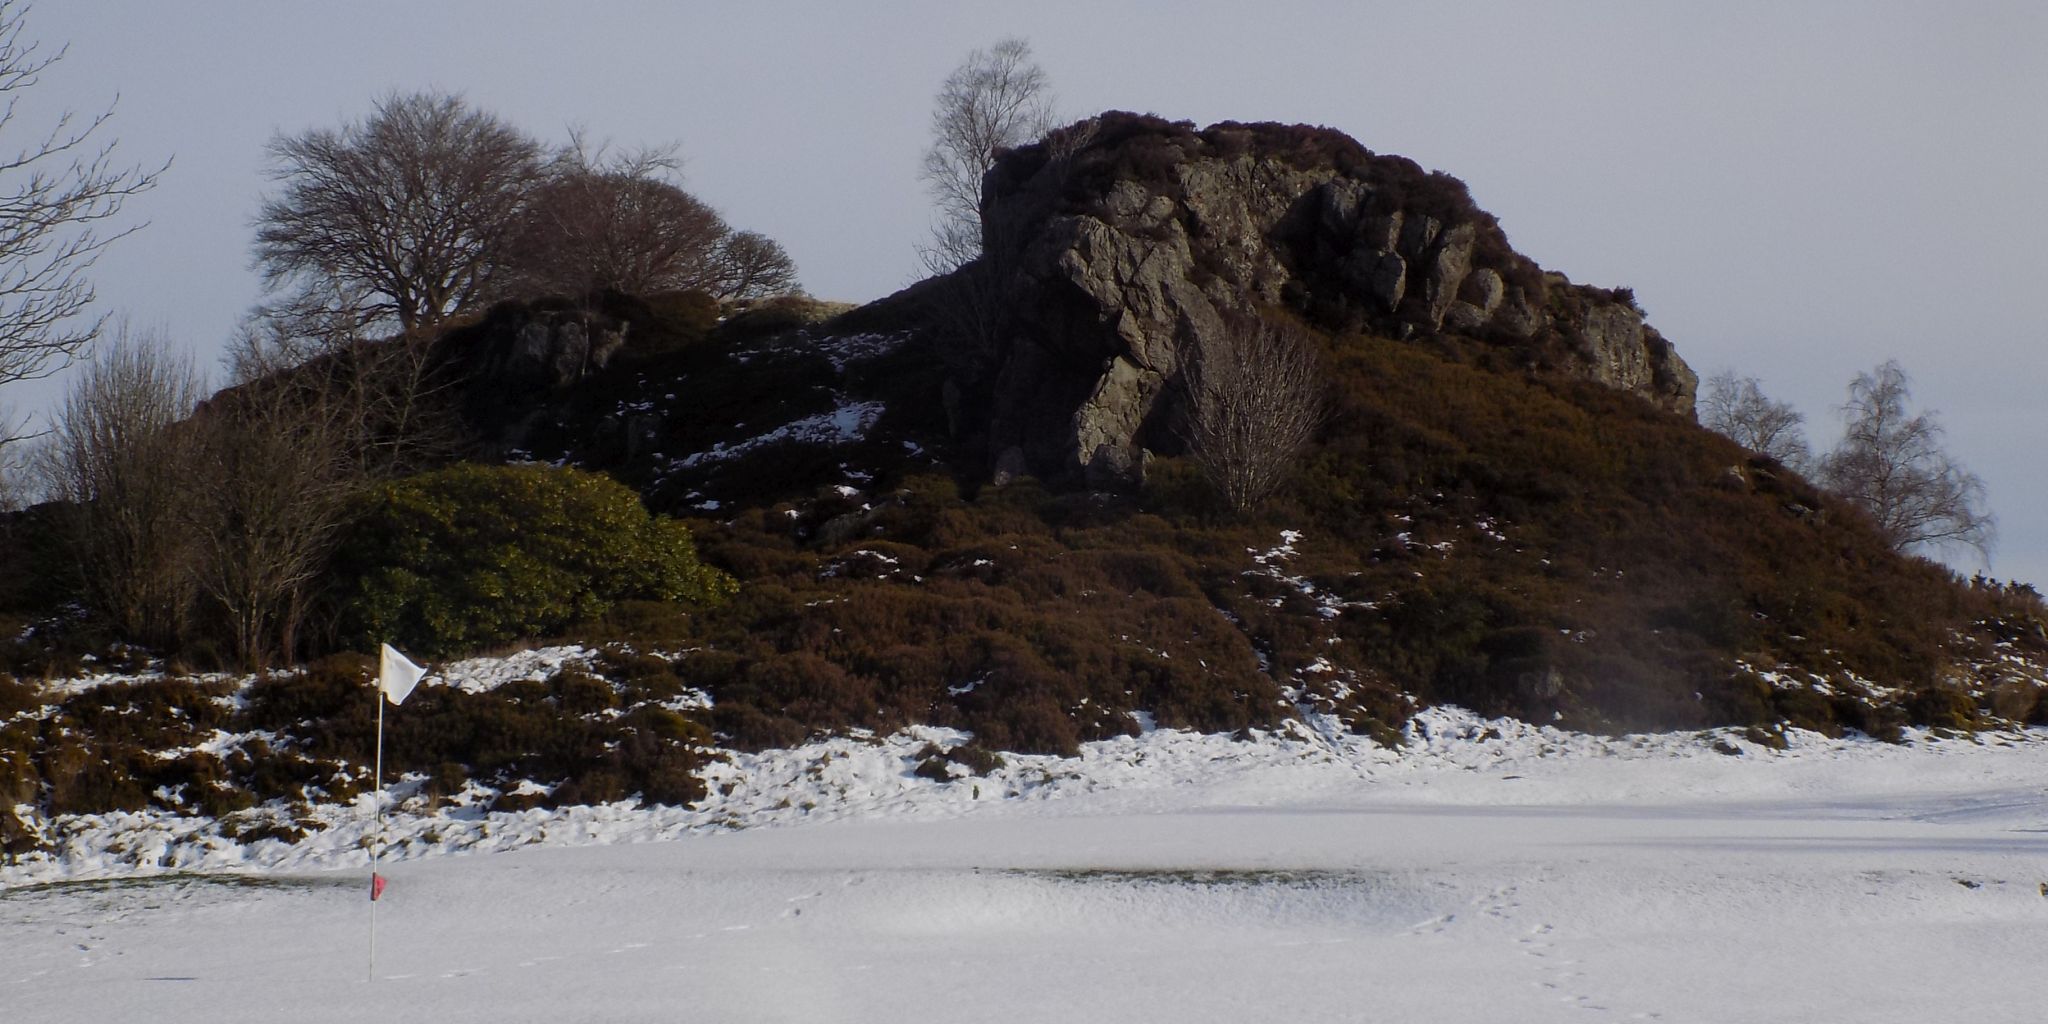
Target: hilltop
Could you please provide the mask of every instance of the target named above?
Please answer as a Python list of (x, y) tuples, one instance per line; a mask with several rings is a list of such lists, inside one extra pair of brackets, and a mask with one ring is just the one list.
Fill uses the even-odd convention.
[[(496, 810), (629, 799), (684, 805), (705, 797), (705, 767), (733, 751), (795, 746), (820, 736), (921, 726), (962, 731), (920, 758), (934, 776), (994, 771), (1005, 753), (1072, 755), (1084, 744), (1165, 727), (1248, 737), (1321, 728), (1397, 746), (1413, 715), (1439, 703), (1591, 732), (1735, 726), (1750, 744), (1782, 744), (1786, 727), (1893, 738), (1909, 725), (1958, 730), (2048, 720), (2048, 631), (2032, 591), (1969, 584), (1935, 563), (1895, 554), (1861, 513), (1693, 422), (1694, 375), (1625, 289), (1579, 284), (1522, 256), (1458, 180), (1317, 127), (1182, 123), (1112, 112), (1005, 155), (985, 179), (983, 257), (860, 309), (789, 298), (723, 308), (687, 294), (511, 302), (424, 339), (424, 379), (458, 419), (470, 460), (575, 467), (624, 482), (654, 512), (681, 519), (707, 572), (687, 562), (694, 599), (571, 602), (547, 637), (605, 647), (602, 657), (489, 691), (428, 687), (389, 754), (395, 769)], [(270, 808), (265, 824), (360, 790), (370, 734), (363, 661), (343, 654), (245, 683), (198, 674), (199, 652), (163, 661), (51, 616), (67, 598), (53, 575), (6, 597), (28, 629), (8, 653), (5, 788), (15, 849), (50, 841), (34, 818), (148, 808), (217, 816)], [(1249, 323), (1282, 325), (1315, 359), (1316, 429), (1268, 494), (1243, 509), (1222, 500), (1189, 442), (1190, 376), (1244, 344)], [(156, 673), (97, 688), (45, 688), (40, 679), (80, 675), (84, 656)], [(273, 380), (325, 387), (375, 346)], [(34, 556), (45, 510), (9, 521), (8, 541)], [(606, 537), (608, 519), (530, 529), (551, 539)], [(303, 642), (316, 654), (344, 646), (339, 627)], [(211, 728), (264, 741), (208, 746)], [(217, 397), (213, 416), (263, 391)]]
[[(954, 274), (824, 321), (772, 331), (738, 317), (688, 352), (637, 359), (630, 342), (602, 377), (563, 391), (538, 456), (603, 467), (637, 486), (655, 509), (692, 516), (707, 557), (750, 582), (750, 593), (699, 622), (739, 675), (795, 676), (790, 686), (851, 687), (859, 725), (932, 720), (1037, 750), (1133, 728), (1126, 710), (1205, 730), (1271, 725), (1309, 704), (1338, 705), (1357, 729), (1395, 728), (1413, 708), (1438, 701), (1595, 729), (1792, 724), (1886, 735), (1908, 721), (1962, 727), (1986, 713), (2025, 720), (2037, 713), (2040, 608), (2024, 593), (1967, 586), (1937, 564), (1892, 553), (1854, 509), (1692, 422), (1693, 373), (1624, 290), (1578, 284), (1521, 256), (1457, 180), (1319, 128), (1226, 124), (1208, 128), (1112, 113), (1006, 155), (987, 178), (987, 255)], [(1248, 516), (1217, 508), (1175, 429), (1184, 364), (1231, 341), (1232, 318), (1263, 310), (1294, 318), (1318, 337), (1331, 411), (1281, 492)], [(740, 689), (788, 738), (835, 723), (783, 691)], [(1019, 733), (990, 716), (1037, 723)]]

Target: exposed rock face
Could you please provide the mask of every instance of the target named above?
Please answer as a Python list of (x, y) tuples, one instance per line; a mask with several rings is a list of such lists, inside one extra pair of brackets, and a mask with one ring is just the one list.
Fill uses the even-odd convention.
[[(625, 345), (630, 326), (624, 309), (554, 300), (500, 303), (477, 322), (449, 330), (439, 342), (440, 353), (460, 382), (464, 416), (482, 444), (502, 450), (524, 446), (535, 420), (545, 412), (550, 397), (603, 370)], [(649, 430), (647, 423), (627, 424), (628, 438)]]
[(467, 359), (475, 384), (517, 391), (556, 390), (567, 387), (604, 368), (626, 342), (627, 323), (604, 313), (534, 304), (506, 304), (495, 309), (470, 333)]
[(1572, 284), (1512, 251), (1494, 218), (1473, 205), (1461, 182), (1398, 157), (1376, 156), (1334, 131), (1289, 126), (1222, 124), (1203, 131), (1149, 117), (1107, 113), (1005, 156), (984, 182), (985, 257), (976, 271), (999, 283), (1012, 321), (989, 351), (990, 452), (1019, 448), (1035, 472), (1098, 481), (1143, 464), (1144, 448), (1171, 448), (1176, 376), (1187, 361), (1211, 346), (1230, 344), (1226, 321), (1282, 306), (1325, 326), (1413, 339), (1450, 335), (1527, 350), (1529, 364), (1559, 367), (1690, 416), (1697, 379), (1624, 294)]

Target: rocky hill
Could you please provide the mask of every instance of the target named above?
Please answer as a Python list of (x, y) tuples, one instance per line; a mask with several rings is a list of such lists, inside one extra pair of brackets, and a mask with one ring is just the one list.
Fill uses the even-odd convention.
[[(389, 752), (391, 768), (494, 806), (702, 795), (701, 766), (725, 750), (790, 746), (813, 736), (924, 725), (966, 730), (972, 742), (918, 756), (935, 777), (990, 770), (999, 752), (1068, 753), (1082, 743), (1166, 726), (1237, 735), (1350, 731), (1391, 744), (1416, 711), (1434, 703), (1595, 731), (1737, 725), (1756, 743), (1782, 743), (1786, 727), (1893, 737), (1909, 722), (1951, 730), (2048, 719), (2048, 615), (2032, 590), (1963, 581), (1936, 564), (1895, 554), (1863, 515), (1692, 421), (1694, 375), (1623, 291), (1577, 284), (1522, 257), (1458, 181), (1319, 128), (1189, 124), (1107, 113), (1005, 156), (985, 180), (986, 255), (956, 272), (855, 310), (792, 299), (721, 311), (699, 295), (511, 303), (438, 336), (425, 377), (465, 422), (472, 459), (568, 464), (623, 480), (655, 511), (685, 519), (703, 560), (738, 582), (722, 606), (610, 603), (553, 639), (608, 646), (577, 669), (499, 693), (425, 693)], [(175, 812), (347, 799), (368, 772), (361, 658), (331, 657), (305, 672), (236, 685), (214, 677), (44, 692), (35, 679), (152, 659), (119, 643), (71, 647), (59, 574), (37, 570), (35, 586), (0, 579), (0, 606), (19, 626), (0, 666), (0, 794), (41, 819), (160, 805)], [(1189, 368), (1241, 343), (1247, 317), (1297, 325), (1311, 345), (1326, 414), (1274, 493), (1247, 512), (1223, 504), (1177, 431)], [(0, 520), (0, 551), (12, 565), (47, 564), (40, 514)], [(265, 743), (224, 754), (200, 734), (231, 718)], [(0, 843), (38, 840), (0, 814)]]
[[(1276, 726), (1301, 708), (1335, 706), (1360, 729), (1392, 728), (1418, 705), (1440, 701), (1595, 728), (1740, 724), (1888, 732), (1902, 722), (2045, 715), (2034, 658), (2048, 641), (2031, 593), (1968, 586), (1937, 565), (1893, 554), (1857, 512), (1692, 422), (1693, 373), (1623, 291), (1577, 284), (1520, 256), (1460, 183), (1321, 128), (1186, 124), (1112, 112), (1006, 155), (985, 179), (986, 255), (956, 273), (825, 321), (759, 309), (681, 347), (662, 340), (660, 318), (629, 302), (610, 312), (626, 338), (609, 367), (533, 406), (517, 433), (525, 455), (605, 469), (636, 485), (656, 509), (693, 516), (706, 556), (744, 581), (736, 606), (701, 617), (692, 636), (723, 652), (700, 660), (744, 742), (794, 739), (813, 729), (917, 721), (961, 725), (997, 744), (1052, 750), (1144, 720), (1209, 729)], [(1220, 510), (1173, 430), (1186, 365), (1236, 341), (1231, 325), (1249, 314), (1290, 318), (1316, 330), (1331, 413), (1281, 492), (1248, 517)]]

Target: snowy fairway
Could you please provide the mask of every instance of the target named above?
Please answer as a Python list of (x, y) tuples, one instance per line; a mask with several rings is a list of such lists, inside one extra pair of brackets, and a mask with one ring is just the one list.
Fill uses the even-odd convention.
[(1047, 801), (987, 801), (935, 816), (854, 817), (626, 845), (540, 846), (487, 855), (427, 857), (390, 865), (391, 890), (378, 906), (378, 981), (365, 983), (368, 905), (362, 870), (155, 877), (14, 887), (0, 896), (0, 1018), (11, 1022), (427, 1019), (441, 1021), (1572, 1021), (2041, 1021), (2048, 952), (2048, 743), (2029, 741), (1827, 744), (1785, 755), (1672, 751), (1640, 759), (1568, 752), (1533, 758), (1410, 758), (1360, 779), (1324, 763), (1242, 765), (1169, 786), (1116, 786)]

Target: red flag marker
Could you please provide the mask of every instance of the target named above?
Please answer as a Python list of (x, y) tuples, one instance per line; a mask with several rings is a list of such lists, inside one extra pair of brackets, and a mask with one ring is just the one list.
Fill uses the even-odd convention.
[(386, 884), (386, 879), (380, 874), (372, 873), (371, 899), (373, 902), (379, 899), (384, 891)]

